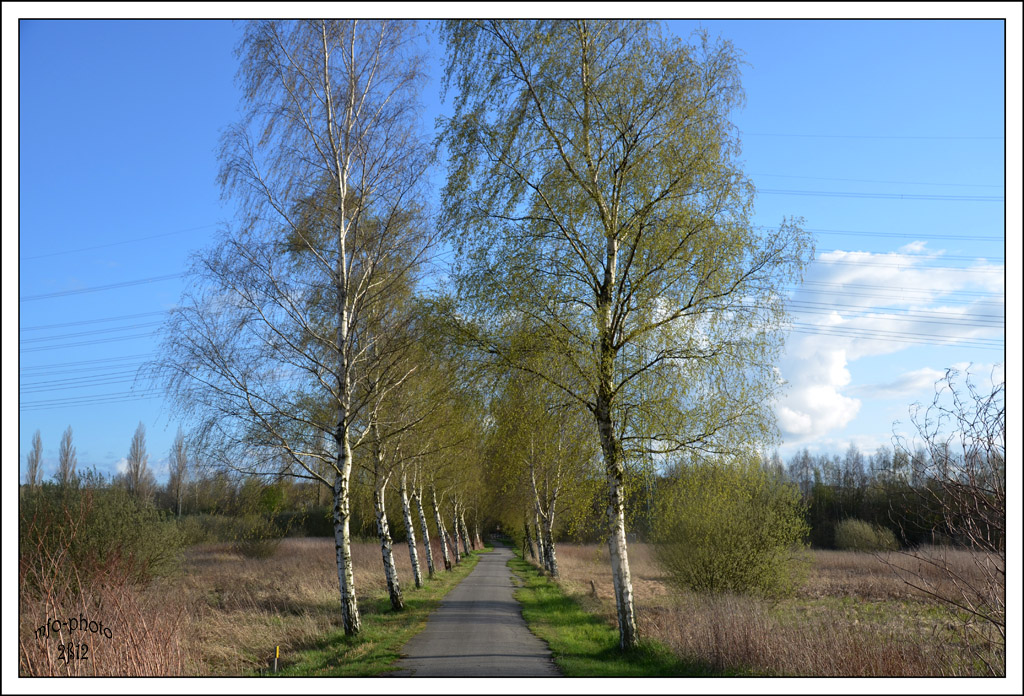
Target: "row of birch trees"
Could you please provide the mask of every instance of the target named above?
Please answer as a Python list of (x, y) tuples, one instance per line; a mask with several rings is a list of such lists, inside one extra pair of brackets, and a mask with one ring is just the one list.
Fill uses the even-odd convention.
[[(638, 644), (626, 540), (625, 487), (629, 470), (679, 452), (718, 454), (759, 447), (772, 440), (771, 397), (779, 385), (774, 368), (785, 320), (782, 288), (799, 278), (813, 251), (797, 220), (766, 231), (751, 224), (755, 188), (739, 167), (739, 140), (729, 117), (743, 99), (737, 50), (700, 34), (688, 43), (644, 21), (450, 21), (437, 24), (446, 57), (443, 86), (453, 105), (429, 143), (417, 97), (425, 78), (424, 35), (412, 21), (250, 21), (238, 49), (245, 116), (223, 134), (221, 184), (239, 212), (217, 246), (195, 256), (191, 288), (173, 314), (156, 374), (194, 427), (194, 446), (210, 461), (256, 473), (280, 470), (330, 486), (343, 626), (352, 635), (360, 628), (350, 549), (351, 492), (354, 470), (373, 482), (375, 515), (393, 608), (404, 605), (394, 565), (385, 490), (397, 485), (417, 585), (422, 582), (415, 542), (432, 512), (444, 557), (425, 559), (429, 574), (458, 560), (478, 536), (485, 506), (515, 507), (545, 569), (557, 576), (556, 525), (573, 523), (597, 481), (603, 497), (622, 649)], [(438, 203), (432, 202), (426, 179), (438, 144), (447, 155), (447, 179)], [(445, 270), (437, 263), (442, 250), (455, 261)]]
[[(161, 359), (153, 368), (182, 415), (192, 421), (192, 448), (206, 463), (250, 474), (285, 474), (322, 483), (333, 491), (333, 520), (342, 622), (347, 635), (360, 632), (360, 620), (351, 554), (352, 476), (361, 475), (372, 485), (375, 520), (391, 603), (399, 611), (405, 604), (395, 567), (391, 524), (385, 504), (387, 487), (398, 486), (416, 585), (423, 582), (416, 541), (424, 541), (427, 576), (458, 561), (480, 534), (470, 534), (467, 518), (477, 525), (472, 489), (473, 430), (478, 418), (474, 395), (443, 343), (429, 339), (430, 323), (418, 289), (435, 253), (437, 238), (429, 221), (424, 178), (433, 152), (419, 123), (418, 93), (424, 78), (418, 30), (412, 22), (315, 21), (249, 21), (237, 50), (244, 117), (222, 135), (220, 180), (225, 194), (239, 205), (235, 221), (215, 246), (194, 256), (190, 287), (167, 325)], [(442, 559), (432, 558), (427, 519), (429, 509), (441, 538)]]

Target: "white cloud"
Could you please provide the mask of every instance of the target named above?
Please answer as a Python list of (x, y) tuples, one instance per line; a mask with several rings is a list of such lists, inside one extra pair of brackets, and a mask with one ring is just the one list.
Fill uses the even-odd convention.
[[(944, 370), (925, 367), (887, 379), (881, 374), (877, 384), (852, 386), (848, 365), (857, 360), (921, 347), (923, 343), (952, 345), (965, 340), (991, 340), (1003, 337), (1003, 266), (980, 261), (971, 266), (974, 272), (927, 267), (924, 263), (941, 255), (941, 251), (919, 256), (839, 251), (825, 252), (811, 268), (806, 283), (793, 297), (794, 332), (790, 336), (779, 370), (789, 384), (776, 409), (779, 427), (787, 444), (824, 441), (851, 424), (861, 411), (862, 402), (882, 398), (906, 399), (930, 393), (935, 380), (943, 376)], [(924, 252), (924, 242), (915, 242), (900, 248), (901, 253)], [(999, 293), (995, 297), (979, 293)]]
[(926, 241), (914, 241), (899, 248), (897, 252), (904, 254), (922, 253), (925, 251)]
[(115, 462), (114, 467), (117, 474), (123, 474), (127, 472), (128, 468), (128, 462), (126, 457), (122, 457)]
[(842, 428), (852, 421), (860, 410), (861, 401), (844, 395), (839, 390), (850, 382), (850, 374), (846, 367), (847, 360), (845, 352), (841, 347), (827, 347), (812, 337), (801, 337), (795, 346), (791, 343), (788, 354), (781, 367), (781, 373), (788, 383), (788, 387), (777, 411), (778, 423), (784, 439), (788, 442), (813, 440), (832, 430)]
[(934, 384), (946, 374), (943, 370), (926, 367), (902, 374), (896, 379), (885, 383), (860, 385), (850, 389), (850, 393), (872, 398), (885, 399), (900, 399), (905, 401), (933, 388)]

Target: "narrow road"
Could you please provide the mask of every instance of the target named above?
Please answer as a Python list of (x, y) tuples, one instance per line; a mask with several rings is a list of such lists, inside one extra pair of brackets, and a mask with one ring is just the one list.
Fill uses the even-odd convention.
[(513, 555), (509, 548), (496, 545), (493, 552), (482, 554), (475, 569), (445, 597), (441, 605), (430, 617), (424, 630), (407, 643), (402, 652), (407, 656), (395, 663), (399, 670), (388, 676), (445, 677), (552, 677), (561, 676), (545, 643), (531, 633), (522, 618), (520, 605), (513, 597), (512, 574), (505, 564)]

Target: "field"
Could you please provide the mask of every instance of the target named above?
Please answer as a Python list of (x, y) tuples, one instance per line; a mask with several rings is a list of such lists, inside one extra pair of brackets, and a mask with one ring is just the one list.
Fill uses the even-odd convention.
[[(248, 558), (231, 550), (231, 544), (205, 544), (188, 549), (180, 573), (158, 580), (143, 591), (123, 587), (94, 592), (83, 606), (68, 606), (56, 599), (43, 605), (21, 601), (21, 674), (64, 675), (178, 675), (211, 676), (257, 674), (272, 667), (276, 647), (281, 646), (281, 668), (293, 663), (300, 652), (314, 649), (327, 634), (341, 629), (337, 574), (334, 558), (334, 541), (330, 538), (291, 538), (283, 540), (272, 557), (264, 559)], [(40, 640), (33, 633), (50, 618), (81, 615), (106, 619), (114, 634), (111, 640), (91, 635), (92, 660), (65, 662), (58, 658), (58, 639)], [(374, 542), (353, 543), (355, 580), (362, 618), (389, 608), (379, 545)], [(403, 593), (413, 588), (412, 570), (406, 544), (396, 544), (394, 550)], [(420, 562), (426, 577), (424, 550), (420, 543)], [(440, 559), (440, 550), (435, 544), (435, 558)]]
[[(959, 617), (899, 580), (878, 556), (867, 553), (840, 551), (813, 551), (813, 564), (807, 580), (795, 597), (781, 600), (728, 596), (713, 597), (675, 590), (654, 561), (650, 546), (632, 543), (629, 550), (637, 616), (641, 635), (665, 643), (681, 659), (704, 664), (719, 673), (794, 676), (977, 676), (989, 674), (983, 662), (967, 658)], [(586, 608), (615, 624), (615, 611), (607, 546), (561, 544), (557, 548), (562, 588)], [(972, 559), (967, 551), (931, 550), (949, 554), (964, 577), (975, 571)], [(986, 655), (1001, 670), (1002, 655)]]
[[(289, 538), (267, 559), (246, 558), (227, 544), (205, 544), (188, 549), (179, 573), (159, 579), (144, 590), (110, 586), (79, 606), (66, 606), (56, 596), (43, 605), (21, 601), (21, 674), (130, 675), (240, 675), (265, 673), (271, 668), (276, 647), (280, 646), (280, 667), (304, 674), (319, 672), (306, 667), (327, 636), (341, 630), (333, 540), (328, 538)], [(782, 601), (730, 596), (712, 597), (675, 590), (667, 581), (646, 544), (632, 544), (630, 557), (638, 621), (642, 636), (663, 643), (680, 659), (719, 674), (826, 676), (940, 676), (988, 674), (984, 664), (967, 656), (958, 616), (901, 582), (876, 555), (856, 552), (814, 551), (812, 571), (796, 596)], [(603, 545), (560, 545), (558, 551), (562, 588), (585, 609), (614, 626), (615, 616), (607, 548)], [(65, 663), (57, 659), (58, 639), (40, 639), (35, 633), (49, 618), (82, 615), (105, 620), (113, 630), (113, 640), (90, 635), (93, 660)], [(374, 542), (353, 543), (356, 585), (363, 619), (389, 611), (379, 548)], [(402, 586), (408, 598), (413, 581), (406, 545), (394, 545)], [(950, 554), (965, 576), (973, 570), (972, 557), (965, 551), (941, 551)], [(370, 638), (345, 655), (378, 649)], [(1002, 656), (986, 656), (1001, 670)], [(373, 666), (388, 660), (374, 657)]]

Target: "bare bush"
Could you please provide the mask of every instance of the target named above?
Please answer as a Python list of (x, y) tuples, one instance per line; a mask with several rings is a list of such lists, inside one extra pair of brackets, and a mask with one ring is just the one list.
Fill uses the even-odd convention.
[[(910, 488), (930, 513), (927, 519), (910, 521), (929, 530), (938, 538), (974, 552), (968, 555), (974, 567), (964, 568), (963, 555), (938, 549), (912, 550), (892, 558), (888, 565), (908, 585), (956, 610), (965, 646), (972, 659), (982, 662), (990, 674), (997, 675), (1005, 672), (1006, 625), (1005, 592), (1006, 553), (1005, 382), (993, 379), (990, 391), (980, 388), (972, 375), (951, 369), (936, 384), (935, 398), (927, 409), (918, 404), (911, 408), (911, 420), (918, 433), (914, 443), (899, 435), (895, 439), (896, 449), (912, 459), (912, 480), (919, 484)], [(922, 444), (927, 456), (918, 455), (916, 447)]]

